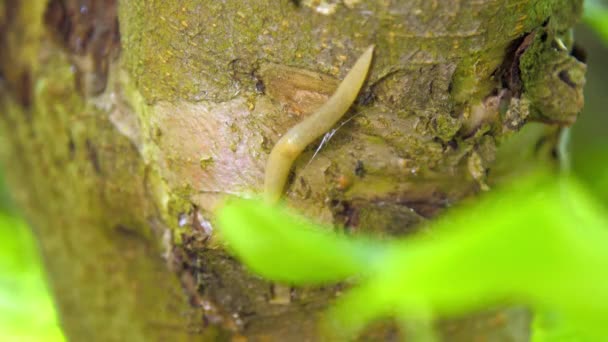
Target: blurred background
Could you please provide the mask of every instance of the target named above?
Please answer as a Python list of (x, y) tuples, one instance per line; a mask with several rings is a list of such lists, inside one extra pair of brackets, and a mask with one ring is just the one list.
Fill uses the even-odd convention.
[(590, 189), (603, 199), (603, 203), (608, 203), (608, 184), (598, 184), (597, 180), (606, 177), (601, 177), (601, 173), (608, 172), (608, 168), (605, 164), (608, 159), (608, 12), (605, 2), (593, 1), (586, 0), (585, 23), (579, 24), (575, 31), (576, 42), (584, 49), (587, 55), (587, 81), (585, 89), (585, 107), (571, 131), (570, 149), (573, 171), (583, 181), (588, 184)]
[[(6, 185), (3, 180), (2, 169), (11, 165), (0, 165), (0, 341), (64, 341), (45, 279), (43, 264), (38, 253), (35, 239), (31, 231), (20, 217), (18, 209), (12, 206)], [(585, 23), (576, 28), (576, 42), (586, 51), (588, 68), (587, 83), (585, 90), (586, 102), (585, 108), (571, 132), (570, 147), (573, 173), (608, 203), (608, 184), (598, 186), (597, 181), (608, 168), (599, 162), (607, 160), (608, 154), (608, 62), (608, 15), (608, 11), (592, 1), (587, 3)], [(0, 144), (4, 142), (0, 136)]]

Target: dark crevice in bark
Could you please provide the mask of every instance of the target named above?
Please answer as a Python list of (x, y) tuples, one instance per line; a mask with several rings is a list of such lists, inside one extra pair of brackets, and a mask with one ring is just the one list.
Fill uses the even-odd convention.
[(87, 139), (85, 143), (86, 145), (87, 156), (97, 175), (102, 175), (102, 170), (100, 162), (98, 155), (97, 150), (94, 144), (91, 140)]
[(17, 89), (18, 99), (20, 103), (23, 107), (27, 108), (31, 107), (32, 103), (32, 80), (31, 73), (27, 68), (22, 71), (20, 76), (18, 79), (18, 84), (16, 85)]
[(220, 279), (221, 275), (213, 273), (210, 277), (206, 272), (204, 257), (200, 256), (200, 251), (206, 248), (212, 233), (210, 223), (206, 221), (198, 207), (193, 204), (188, 212), (180, 214), (178, 218), (178, 226), (186, 229), (187, 233), (181, 233), (181, 246), (171, 246), (169, 254), (165, 256), (171, 270), (177, 274), (185, 294), (191, 307), (200, 309), (201, 320), (200, 325), (195, 329), (203, 329), (210, 326), (220, 327), (224, 333), (234, 334), (242, 329), (242, 322), (236, 320), (234, 316), (226, 312), (206, 294), (207, 281), (202, 283), (201, 279), (208, 278)]
[(587, 54), (584, 48), (578, 44), (576, 43), (575, 43), (570, 54), (579, 61), (583, 63), (586, 63), (587, 59)]
[[(22, 4), (18, 1), (12, 0), (7, 0), (4, 4), (4, 12), (0, 14), (0, 81), (6, 84), (7, 88), (15, 97), (18, 101), (20, 105), (27, 109), (31, 108), (32, 102), (32, 77), (30, 68), (20, 61), (17, 55), (17, 51), (10, 46), (9, 35), (18, 36), (23, 33), (18, 31), (19, 22), (16, 20)], [(31, 113), (27, 110), (25, 113), (29, 122)]]
[(120, 49), (120, 38), (117, 11), (117, 1), (113, 0), (52, 0), (48, 3), (45, 13), (45, 23), (49, 31), (53, 33), (55, 39), (70, 56), (71, 61), (76, 71), (76, 88), (84, 95), (98, 95), (104, 91), (107, 83), (109, 62), (117, 56)]
[(495, 77), (501, 80), (502, 89), (508, 89), (512, 95), (519, 98), (521, 95), (523, 88), (520, 72), (519, 64), (520, 58), (531, 44), (533, 42), (536, 32), (531, 32), (523, 35), (514, 40), (509, 46), (502, 65), (500, 67), (495, 73)]

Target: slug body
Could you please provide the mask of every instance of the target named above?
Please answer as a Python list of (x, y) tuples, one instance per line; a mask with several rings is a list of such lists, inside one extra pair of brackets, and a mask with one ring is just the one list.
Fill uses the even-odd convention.
[(331, 129), (351, 106), (358, 94), (366, 78), (372, 59), (374, 46), (372, 44), (359, 58), (331, 97), (318, 110), (298, 124), (291, 128), (274, 146), (267, 161), (265, 173), (264, 196), (267, 203), (275, 204), (280, 198), (290, 170), (294, 161), (308, 145)]

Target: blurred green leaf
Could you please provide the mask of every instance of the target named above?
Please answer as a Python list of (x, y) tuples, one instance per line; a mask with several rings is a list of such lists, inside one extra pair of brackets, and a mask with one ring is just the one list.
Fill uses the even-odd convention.
[(270, 279), (286, 283), (297, 284), (325, 283), (340, 280), (359, 273), (361, 269), (365, 269), (382, 255), (382, 251), (377, 244), (341, 237), (330, 232), (329, 228), (316, 226), (301, 218), (296, 217), (274, 207), (264, 205), (257, 201), (233, 200), (218, 213), (218, 221), (222, 229), (221, 234), (231, 250), (244, 261), (251, 270)]
[[(337, 327), (342, 330), (355, 332), (371, 319), (392, 314), (412, 318), (430, 313), (445, 316), (456, 315), (505, 301), (529, 304), (535, 309), (559, 312), (569, 322), (595, 338), (606, 337), (605, 327), (597, 321), (608, 314), (608, 274), (602, 271), (608, 267), (608, 224), (589, 196), (576, 184), (568, 180), (538, 186), (530, 183), (516, 184), (517, 188), (492, 194), (474, 207), (462, 208), (434, 224), (433, 229), (443, 232), (439, 237), (400, 242), (386, 258), (378, 275), (347, 294), (333, 311)], [(365, 311), (366, 320), (362, 321), (361, 315), (353, 315), (354, 309)]]
[(531, 342), (541, 342), (572, 341), (583, 342), (587, 341), (592, 342), (596, 340), (598, 336), (590, 336), (578, 326), (562, 316), (558, 312), (550, 311), (540, 311), (535, 314), (532, 326), (532, 331)]
[(358, 273), (362, 275), (359, 284), (344, 295), (332, 309), (327, 322), (330, 331), (352, 336), (372, 320), (388, 316), (396, 316), (406, 320), (430, 319), (436, 315), (447, 316), (460, 314), (503, 302), (524, 303), (542, 312), (556, 312), (569, 324), (595, 338), (607, 338), (602, 321), (608, 314), (608, 275), (604, 270), (608, 268), (608, 223), (592, 197), (577, 183), (569, 179), (552, 180), (546, 177), (526, 181), (486, 196), (478, 203), (454, 210), (432, 224), (433, 235), (386, 243), (350, 239), (328, 233), (326, 228), (316, 228), (303, 220), (258, 203), (240, 201), (229, 204), (220, 213), (220, 226), (223, 238), (246, 265), (259, 274), (276, 281), (288, 281), (299, 284), (337, 281)]
[(585, 6), (583, 18), (584, 22), (588, 25), (598, 34), (605, 44), (608, 44), (608, 10), (600, 1), (594, 0), (585, 0), (584, 5)]
[(45, 280), (41, 272), (41, 267), (35, 247), (35, 242), (28, 227), (20, 219), (0, 212), (0, 341), (64, 341), (63, 335), (58, 325), (52, 301), (45, 286)]

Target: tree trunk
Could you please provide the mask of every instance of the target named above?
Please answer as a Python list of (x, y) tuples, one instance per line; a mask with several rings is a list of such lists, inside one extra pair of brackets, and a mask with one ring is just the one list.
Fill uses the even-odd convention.
[[(375, 55), (368, 79), (357, 100), (327, 144), (310, 146), (297, 160), (283, 200), (315, 221), (330, 223), (353, 234), (399, 235), (408, 233), (448, 207), (553, 158), (560, 125), (571, 125), (581, 107), (585, 66), (569, 54), (572, 47), (568, 32), (581, 13), (581, 0), (518, 1), (490, 0), (341, 1), (235, 0), (217, 1), (5, 0), (0, 3), (0, 110), (1, 156), (13, 194), (37, 234), (66, 335), (70, 340), (139, 341), (221, 340), (248, 337), (257, 340), (315, 340), (317, 319), (342, 286), (288, 290), (251, 275), (219, 246), (213, 232), (213, 210), (224, 196), (250, 196), (262, 192), (265, 162), (272, 146), (285, 131), (322, 105), (367, 46), (375, 44)], [(450, 341), (482, 336), (498, 340), (526, 340), (530, 316), (525, 309), (505, 309), (438, 324)], [(397, 330), (388, 322), (373, 327), (362, 339), (397, 339)]]

